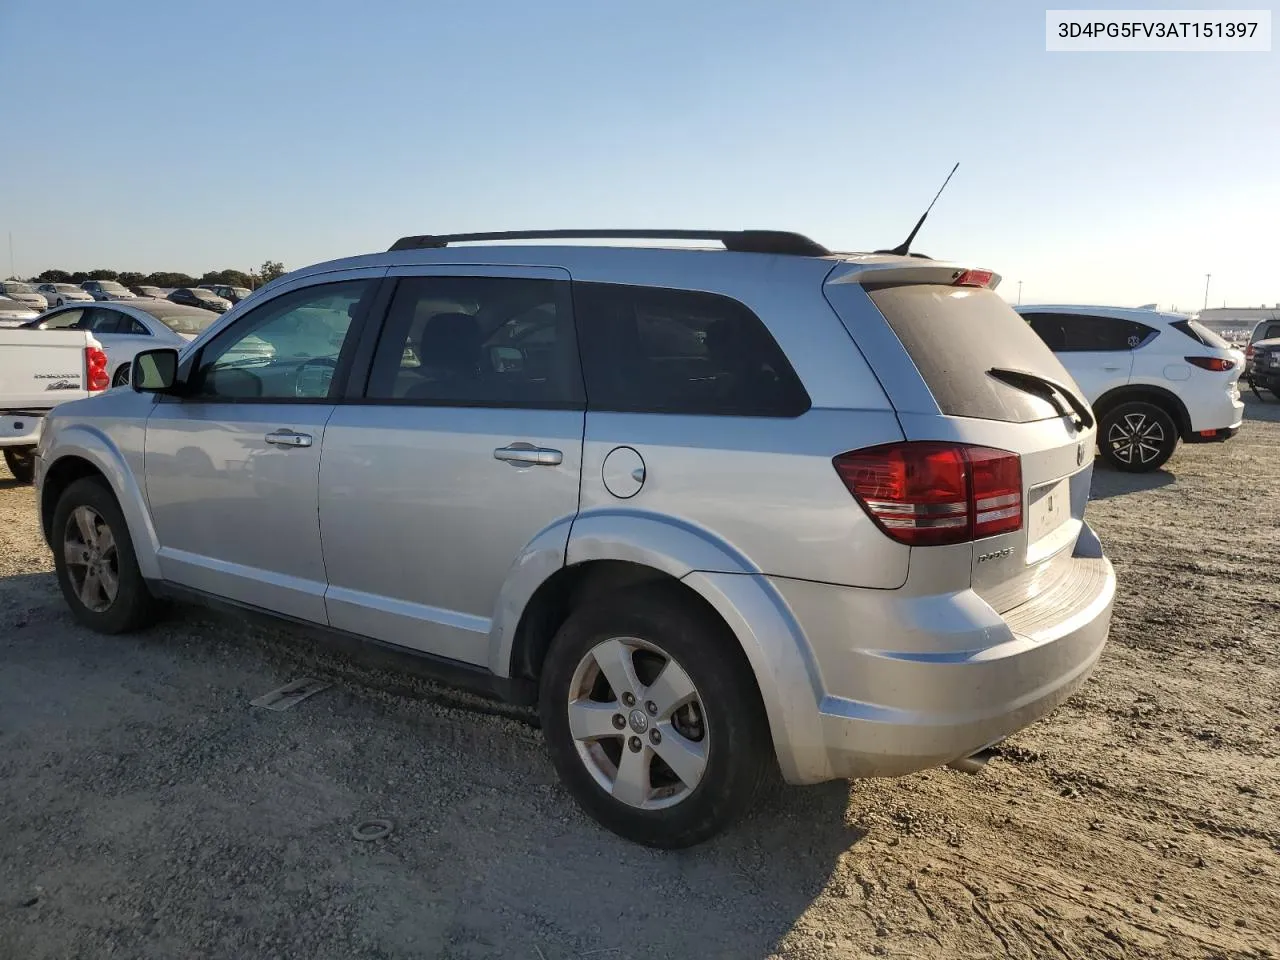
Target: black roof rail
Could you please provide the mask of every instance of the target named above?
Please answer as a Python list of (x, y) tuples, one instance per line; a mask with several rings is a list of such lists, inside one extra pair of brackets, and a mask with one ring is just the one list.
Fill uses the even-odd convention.
[(728, 251), (809, 256), (828, 256), (831, 251), (799, 233), (765, 230), (719, 231), (711, 230), (603, 229), (558, 229), (438, 235), (403, 236), (392, 245), (390, 251), (443, 248), (452, 243), (484, 241), (504, 241), (546, 239), (630, 239), (709, 240), (721, 242)]

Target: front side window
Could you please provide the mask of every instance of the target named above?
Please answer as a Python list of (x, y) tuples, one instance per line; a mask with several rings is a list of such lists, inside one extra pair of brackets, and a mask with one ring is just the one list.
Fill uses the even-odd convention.
[(330, 396), (335, 381), (334, 374), (344, 350), (351, 348), (352, 319), (373, 288), (373, 281), (355, 280), (305, 288), (277, 297), (246, 314), (203, 349), (190, 382), (190, 396), (199, 399), (260, 400), (325, 399)]
[(53, 330), (79, 328), (86, 312), (81, 309), (73, 309), (57, 313), (40, 322), (40, 329)]
[(809, 408), (810, 400), (789, 362), (759, 318), (743, 304), (728, 297), (701, 292), (651, 287), (586, 282), (574, 284), (574, 304), (582, 340), (589, 407), (596, 410), (702, 415), (796, 417)]
[(493, 277), (414, 277), (399, 281), (370, 377), (368, 396), (372, 399), (449, 405), (558, 407), (582, 404), (582, 388), (567, 281)]

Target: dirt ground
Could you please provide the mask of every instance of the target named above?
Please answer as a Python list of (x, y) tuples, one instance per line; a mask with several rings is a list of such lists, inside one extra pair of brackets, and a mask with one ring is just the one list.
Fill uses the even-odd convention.
[[(54, 584), (50, 557), (37, 533), (31, 490), (0, 475), (0, 958), (296, 958), (515, 957), (537, 960), (691, 957), (1280, 957), (1280, 404), (1251, 401), (1242, 435), (1226, 446), (1184, 447), (1159, 474), (1136, 478), (1098, 469), (1090, 515), (1120, 575), (1111, 643), (1092, 681), (1053, 715), (1010, 741), (980, 777), (942, 770), (900, 779), (777, 791), (744, 823), (708, 845), (676, 854), (648, 851), (612, 837), (582, 816), (560, 788), (529, 719), (300, 639), (187, 608), (143, 635), (104, 640), (73, 625)], [(335, 686), (284, 713), (249, 707), (249, 699), (302, 675), (322, 676)], [(393, 820), (391, 836), (369, 844), (352, 839), (352, 827), (369, 816)]]

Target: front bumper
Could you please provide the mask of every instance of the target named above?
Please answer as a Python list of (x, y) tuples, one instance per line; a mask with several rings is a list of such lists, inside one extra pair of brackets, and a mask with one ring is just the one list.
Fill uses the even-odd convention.
[[(816, 590), (778, 585), (802, 624), (821, 650), (818, 658), (825, 691), (818, 708), (828, 776), (843, 778), (899, 776), (942, 765), (967, 756), (1010, 735), (1046, 715), (1084, 683), (1101, 654), (1108, 635), (1116, 583), (1113, 569), (1087, 525), (1082, 532), (1070, 574), (1039, 596), (1001, 615), (972, 591), (925, 598), (893, 598), (891, 592), (825, 586), (825, 590), (841, 592), (821, 601)], [(832, 616), (832, 602), (843, 609), (843, 642), (815, 638), (809, 626)]]

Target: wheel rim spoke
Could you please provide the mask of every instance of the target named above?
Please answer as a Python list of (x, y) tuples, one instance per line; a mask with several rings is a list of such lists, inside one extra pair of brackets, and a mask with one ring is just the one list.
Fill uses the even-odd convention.
[(655, 716), (660, 719), (667, 719), (678, 709), (697, 697), (697, 691), (687, 673), (673, 660), (668, 660), (656, 680), (644, 693), (645, 700), (650, 701), (656, 706)]
[(104, 563), (99, 570), (99, 578), (100, 584), (105, 600), (108, 605), (113, 602), (118, 590), (118, 575), (109, 565)]
[(625, 693), (635, 693), (642, 688), (636, 674), (633, 660), (634, 648), (618, 639), (611, 639), (595, 647), (592, 652), (594, 659), (607, 680), (616, 697), (620, 697)]
[(97, 530), (97, 547), (101, 555), (105, 558), (114, 553), (115, 547), (113, 534), (108, 526), (104, 525)]
[(64, 558), (66, 563), (70, 566), (84, 566), (87, 562), (84, 557), (85, 551), (84, 545), (68, 541), (64, 543)]
[(606, 737), (622, 737), (624, 732), (615, 726), (613, 718), (623, 709), (619, 703), (604, 703), (587, 700), (577, 700), (570, 703), (568, 712), (570, 731), (575, 740), (594, 740)]
[(640, 807), (648, 800), (650, 789), (650, 764), (652, 757), (652, 750), (645, 745), (638, 752), (627, 748), (623, 750), (612, 789), (612, 795), (620, 801), (629, 805)]
[(670, 724), (663, 724), (660, 728), (662, 739), (652, 748), (690, 790), (700, 782), (706, 766), (706, 752), (704, 743), (692, 741), (679, 734)]
[(73, 518), (84, 544), (94, 548), (97, 542), (96, 515), (88, 507), (78, 507), (73, 513)]
[(86, 572), (79, 591), (79, 598), (86, 607), (94, 609), (101, 605), (101, 599), (102, 587), (98, 573), (94, 568), (90, 567)]

